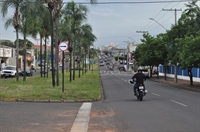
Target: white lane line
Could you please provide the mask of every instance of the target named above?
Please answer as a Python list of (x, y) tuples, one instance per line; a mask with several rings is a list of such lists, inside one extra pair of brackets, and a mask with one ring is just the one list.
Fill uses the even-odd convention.
[(160, 97), (161, 95), (154, 93), (152, 93), (153, 95), (158, 96)]
[(88, 130), (88, 124), (90, 119), (90, 115), (92, 103), (83, 103), (79, 110), (76, 118), (74, 122), (70, 132), (87, 132)]
[(178, 104), (182, 106), (186, 107), (188, 106), (184, 104), (174, 100), (169, 100), (171, 101)]

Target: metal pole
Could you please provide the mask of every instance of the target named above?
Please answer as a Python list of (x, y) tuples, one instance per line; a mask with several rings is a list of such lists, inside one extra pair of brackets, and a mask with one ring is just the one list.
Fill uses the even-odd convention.
[(62, 92), (64, 92), (64, 50), (62, 53)]
[[(177, 20), (176, 19), (177, 19), (176, 15), (177, 17), (177, 11), (183, 11), (180, 9), (175, 9), (177, 8), (173, 9), (163, 9), (163, 11), (175, 11), (175, 25), (177, 24)], [(177, 62), (174, 66), (174, 82), (177, 83)]]

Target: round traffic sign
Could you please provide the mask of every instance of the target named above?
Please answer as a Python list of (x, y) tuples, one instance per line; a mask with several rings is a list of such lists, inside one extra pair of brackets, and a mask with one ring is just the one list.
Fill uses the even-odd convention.
[(62, 51), (66, 51), (68, 48), (68, 43), (66, 42), (61, 42), (59, 45), (59, 49)]

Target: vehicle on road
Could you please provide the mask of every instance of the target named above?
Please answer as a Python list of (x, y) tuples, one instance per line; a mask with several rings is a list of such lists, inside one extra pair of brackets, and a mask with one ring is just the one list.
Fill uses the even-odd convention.
[(7, 65), (9, 66), (5, 66), (2, 70), (1, 73), (1, 77), (6, 77), (4, 78), (11, 77), (15, 77), (16, 75), (16, 66), (15, 66)]
[(126, 70), (124, 66), (119, 66), (118, 68), (120, 72), (122, 71), (126, 72)]
[(102, 60), (99, 61), (99, 66), (104, 66), (104, 61)]
[[(25, 74), (28, 76), (33, 76), (33, 72), (32, 68), (28, 67), (26, 67), (26, 69)], [(21, 71), (19, 73), (20, 76), (23, 76), (24, 74), (24, 69), (21, 69)]]
[[(136, 96), (138, 100), (142, 101), (144, 96), (146, 95), (147, 91), (146, 89), (145, 91), (144, 84), (140, 83), (136, 89)], [(132, 79), (131, 79), (128, 81), (132, 84), (134, 84), (134, 80)]]
[(147, 69), (142, 69), (142, 73), (144, 74), (146, 78), (149, 78), (149, 73)]

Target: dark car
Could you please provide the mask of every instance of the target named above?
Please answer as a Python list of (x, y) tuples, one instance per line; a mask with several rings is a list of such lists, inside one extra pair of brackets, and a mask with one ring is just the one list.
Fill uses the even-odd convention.
[[(25, 71), (26, 76), (33, 76), (33, 73), (32, 68), (28, 67), (26, 67), (26, 73)], [(22, 70), (19, 72), (20, 77), (21, 76), (25, 75), (24, 74), (24, 69), (20, 69)]]

